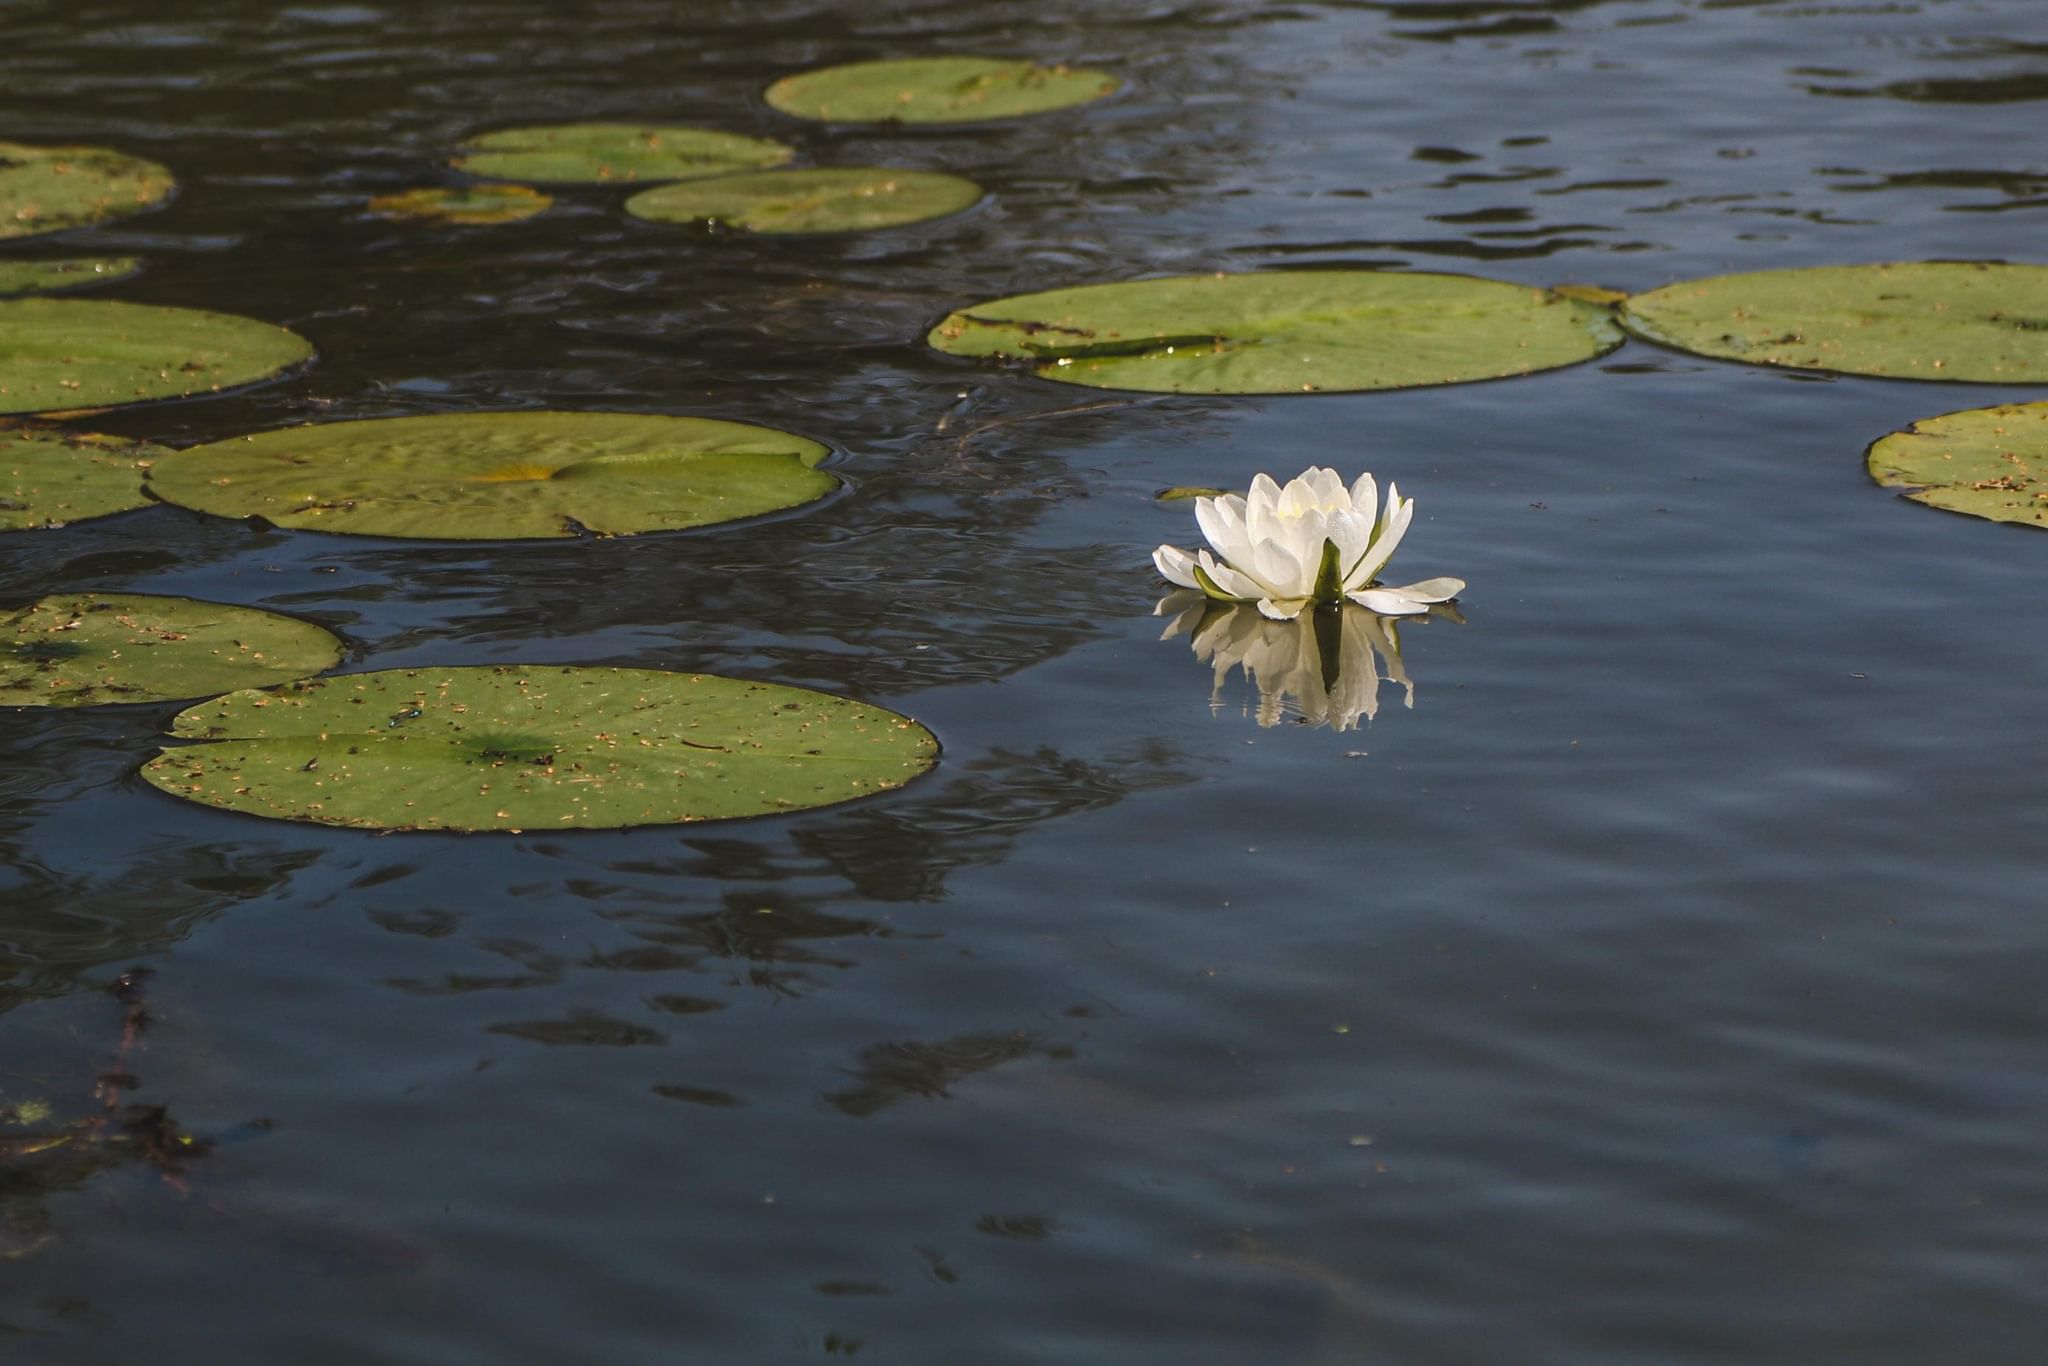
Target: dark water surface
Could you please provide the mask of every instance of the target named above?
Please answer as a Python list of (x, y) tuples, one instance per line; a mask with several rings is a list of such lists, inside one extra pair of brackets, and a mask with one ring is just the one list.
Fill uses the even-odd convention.
[[(2048, 258), (2048, 16), (2036, 0), (1590, 0), (1264, 4), (1193, 0), (180, 6), (7, 0), (0, 9), (0, 139), (102, 143), (166, 162), (183, 184), (167, 210), (7, 253), (139, 252), (149, 268), (108, 296), (239, 312), (296, 327), (320, 349), (310, 370), (236, 395), (109, 414), (95, 426), (180, 444), (296, 421), (546, 405), (777, 422), (834, 444), (852, 493), (827, 507), (739, 528), (604, 542), (468, 546), (277, 533), (163, 507), (0, 543), (3, 599), (90, 588), (182, 593), (300, 613), (346, 636), (350, 668), (552, 660), (712, 670), (856, 694), (928, 721), (946, 745), (938, 771), (886, 799), (783, 819), (578, 836), (377, 836), (241, 818), (175, 803), (135, 778), (171, 705), (0, 717), (0, 1098), (90, 1114), (95, 1077), (116, 1066), (212, 1151), (170, 1165), (35, 1153), (0, 1159), (0, 1357), (41, 1366), (111, 1363), (772, 1363), (841, 1355), (912, 1364), (1540, 1363), (1559, 1366), (2037, 1363), (2047, 1307), (2045, 730), (2048, 537), (1915, 507), (1868, 483), (1862, 446), (1913, 418), (2042, 392), (1813, 377), (1708, 362), (1635, 342), (1594, 364), (1498, 384), (1307, 399), (1129, 399), (937, 357), (918, 338), (946, 310), (1003, 292), (1179, 271), (1351, 264), (1641, 288), (1732, 269), (1905, 258)], [(1413, 710), (1391, 684), (1359, 730), (1257, 724), (1254, 692), (1158, 637), (1149, 549), (1194, 537), (1189, 509), (1151, 494), (1317, 463), (1395, 476), (1420, 504), (1397, 577), (1465, 576), (1465, 616), (1406, 631)], [(693, 121), (790, 140), (816, 164), (882, 162), (971, 174), (992, 196), (964, 218), (865, 237), (756, 240), (628, 220), (619, 190), (570, 190), (533, 222), (449, 231), (367, 217), (370, 195), (434, 181), (461, 134), (517, 121)], [(1109, 104), (992, 127), (891, 133), (798, 127), (757, 97), (773, 76), (823, 62), (952, 50), (1106, 64), (1130, 82)], [(114, 974), (139, 964), (153, 1025), (124, 1053)]]

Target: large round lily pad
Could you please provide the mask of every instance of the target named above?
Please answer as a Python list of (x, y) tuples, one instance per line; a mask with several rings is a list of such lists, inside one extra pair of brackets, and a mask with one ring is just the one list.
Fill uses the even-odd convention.
[(484, 184), (459, 187), (427, 187), (378, 196), (369, 201), (369, 211), (381, 217), (462, 225), (491, 225), (524, 220), (542, 212), (553, 203), (551, 197), (527, 186), (508, 184)]
[(252, 319), (196, 310), (107, 301), (30, 298), (0, 302), (0, 413), (20, 413), (98, 407), (217, 391), (265, 378), (311, 357), (313, 348), (296, 334)]
[(0, 297), (51, 293), (93, 285), (111, 283), (135, 274), (141, 267), (138, 258), (55, 258), (0, 261)]
[(1193, 393), (1280, 393), (1393, 389), (1518, 375), (1590, 359), (1618, 345), (1623, 337), (1605, 308), (1533, 288), (1458, 275), (1359, 271), (1295, 271), (1240, 275), (1215, 274), (1063, 289), (1004, 298), (949, 314), (927, 337), (932, 346), (955, 355), (1008, 357), (1031, 361), (1041, 377), (1104, 388)]
[(1965, 410), (1919, 421), (1874, 443), (1867, 452), (1867, 468), (1878, 484), (1902, 490), (1907, 497), (1927, 505), (1984, 518), (2048, 529), (2048, 402)]
[(586, 532), (610, 536), (693, 527), (780, 511), (818, 499), (838, 486), (835, 477), (815, 467), (829, 452), (817, 442), (768, 428), (708, 419), (597, 412), (540, 411), (441, 415), (333, 423), (274, 430), (176, 452), (152, 467), (150, 488), (165, 501), (226, 517), (259, 516), (284, 527), (379, 536), (449, 539), (560, 538)]
[(143, 491), (144, 472), (153, 460), (171, 453), (168, 449), (112, 436), (56, 430), (0, 430), (0, 531), (53, 527), (144, 506), (152, 501)]
[(343, 647), (335, 636), (307, 622), (260, 610), (182, 598), (119, 594), (74, 594), (48, 598), (0, 616), (0, 706), (72, 706), (176, 700), (300, 679), (334, 666)]
[(1920, 380), (2004, 383), (2048, 383), (2048, 266), (1958, 262), (1923, 262), (1772, 270), (1681, 282), (1631, 297), (1620, 309), (1622, 322), (1644, 338), (1695, 353), (1756, 364)]
[(173, 190), (176, 181), (164, 166), (102, 148), (79, 146), (37, 146), (0, 141), (0, 240), (75, 228), (142, 211), (163, 201)]
[(205, 743), (167, 750), (142, 770), (147, 781), (175, 795), (233, 811), (344, 826), (468, 831), (621, 827), (780, 813), (831, 804), (900, 786), (934, 763), (938, 744), (927, 729), (894, 712), (805, 689), (729, 678), (651, 670), (552, 666), (393, 670), (327, 677), (268, 691), (242, 691), (191, 707), (173, 720), (172, 735)]
[(635, 124), (585, 123), (511, 128), (473, 137), (452, 164), (473, 174), (501, 179), (555, 183), (654, 182), (718, 175), (782, 165), (794, 156), (792, 149), (778, 142), (701, 128)]
[(1060, 109), (1108, 96), (1120, 86), (1117, 78), (1103, 71), (977, 56), (950, 56), (873, 61), (830, 67), (785, 77), (769, 87), (765, 97), (771, 106), (795, 117), (834, 122), (958, 123), (1002, 119)]
[(757, 233), (823, 233), (880, 229), (939, 218), (964, 210), (982, 198), (982, 188), (970, 180), (940, 173), (884, 168), (861, 167), (769, 171), (682, 182), (642, 192), (627, 200), (628, 213), (657, 222), (718, 222)]

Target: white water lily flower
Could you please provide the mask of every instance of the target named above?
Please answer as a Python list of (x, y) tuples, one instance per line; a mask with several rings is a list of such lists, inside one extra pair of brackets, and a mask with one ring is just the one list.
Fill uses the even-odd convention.
[(1384, 510), (1379, 509), (1377, 484), (1368, 472), (1347, 488), (1333, 470), (1313, 466), (1283, 487), (1263, 472), (1252, 480), (1248, 498), (1229, 495), (1196, 499), (1196, 519), (1210, 547), (1191, 555), (1168, 544), (1154, 551), (1154, 563), (1166, 580), (1222, 601), (1256, 602), (1262, 615), (1289, 621), (1313, 604), (1350, 601), (1381, 615), (1414, 615), (1456, 596), (1466, 585), (1456, 578), (1436, 578), (1401, 587), (1385, 587), (1376, 582), (1412, 520), (1414, 503), (1390, 483)]

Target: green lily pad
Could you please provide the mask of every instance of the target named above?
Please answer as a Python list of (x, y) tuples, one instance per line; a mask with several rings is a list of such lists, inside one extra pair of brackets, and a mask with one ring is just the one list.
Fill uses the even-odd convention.
[(144, 474), (152, 460), (171, 453), (168, 449), (115, 437), (64, 430), (0, 430), (0, 531), (54, 527), (148, 505), (152, 501), (143, 491)]
[(1757, 364), (1906, 379), (1998, 383), (2048, 383), (2048, 266), (1960, 262), (1921, 262), (1761, 271), (1683, 282), (1631, 297), (1619, 310), (1624, 326), (1647, 339), (1699, 354)]
[(958, 123), (1002, 119), (1056, 110), (1106, 97), (1119, 87), (1119, 79), (1104, 71), (984, 57), (966, 56), (882, 60), (829, 67), (782, 78), (769, 87), (764, 96), (771, 106), (795, 117), (832, 122)]
[(1900, 489), (1915, 502), (1983, 518), (2048, 529), (2048, 402), (1965, 410), (1919, 421), (1872, 444), (1865, 458), (1870, 475), (1882, 486)]
[(342, 643), (330, 633), (305, 621), (255, 609), (174, 597), (117, 594), (75, 594), (50, 597), (0, 616), (0, 706), (73, 706), (177, 700), (295, 680), (332, 667), (341, 659)]
[(963, 178), (938, 173), (887, 168), (858, 167), (768, 171), (684, 182), (642, 192), (627, 200), (626, 209), (631, 215), (657, 222), (716, 221), (756, 233), (822, 233), (880, 229), (944, 217), (970, 207), (982, 197), (982, 187)]
[(954, 355), (1026, 359), (1043, 378), (1104, 388), (1187, 393), (1281, 393), (1394, 389), (1519, 375), (1590, 359), (1621, 344), (1610, 310), (1540, 289), (1457, 275), (1360, 271), (1284, 271), (1258, 274), (1189, 276), (1047, 291), (977, 304), (947, 316), (927, 337), (931, 346)]
[(143, 769), (144, 779), (172, 795), (239, 812), (343, 826), (464, 831), (627, 827), (780, 813), (827, 805), (898, 787), (934, 764), (938, 743), (927, 729), (894, 712), (805, 689), (722, 677), (653, 670), (553, 666), (419, 668), (333, 676), (266, 691), (237, 692), (188, 708), (172, 721), (171, 735), (204, 743), (166, 750)]
[(542, 212), (554, 202), (550, 196), (526, 186), (510, 184), (488, 184), (459, 187), (421, 188), (374, 197), (367, 205), (371, 214), (398, 220), (422, 220), (462, 225), (490, 225), (524, 220)]
[(0, 302), (0, 414), (55, 411), (122, 404), (217, 391), (263, 379), (311, 357), (312, 347), (294, 333), (253, 319), (196, 310), (107, 301), (30, 298)]
[(111, 283), (138, 273), (141, 263), (136, 257), (118, 258), (59, 258), (0, 261), (0, 297), (50, 293), (92, 285)]
[(443, 539), (561, 538), (580, 534), (621, 535), (708, 525), (792, 508), (825, 496), (839, 481), (815, 467), (829, 452), (824, 445), (777, 430), (718, 420), (602, 412), (536, 411), (440, 415), (345, 422), (273, 430), (176, 452), (152, 466), (149, 487), (165, 501), (224, 517), (260, 516), (283, 527), (380, 536)]
[(656, 182), (719, 175), (781, 165), (792, 159), (794, 151), (780, 142), (691, 127), (630, 124), (586, 123), (505, 129), (471, 138), (452, 164), (475, 175), (504, 179), (556, 183)]
[(36, 146), (0, 141), (0, 240), (71, 229), (142, 211), (165, 201), (176, 184), (172, 174), (161, 165), (102, 148), (75, 146)]

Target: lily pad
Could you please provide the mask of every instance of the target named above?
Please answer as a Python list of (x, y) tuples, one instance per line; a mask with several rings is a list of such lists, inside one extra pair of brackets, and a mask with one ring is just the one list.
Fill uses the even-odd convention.
[(861, 167), (768, 171), (684, 182), (642, 192), (629, 199), (625, 209), (636, 217), (661, 222), (716, 221), (756, 233), (823, 233), (879, 229), (945, 217), (970, 207), (982, 197), (982, 188), (970, 180), (940, 173), (884, 168)]
[(171, 453), (168, 449), (111, 436), (53, 430), (0, 430), (0, 531), (54, 527), (148, 505), (152, 501), (143, 490), (144, 473), (154, 459)]
[(1874, 443), (1867, 452), (1867, 470), (1880, 485), (1900, 489), (1913, 501), (1982, 518), (2048, 529), (2048, 402), (1965, 410), (1919, 421)]
[(829, 67), (782, 78), (769, 87), (764, 97), (771, 106), (795, 117), (832, 122), (960, 123), (1002, 119), (1056, 110), (1103, 98), (1118, 89), (1120, 81), (1105, 71), (976, 56), (952, 56), (882, 60)]
[(139, 212), (165, 201), (176, 184), (172, 174), (162, 165), (102, 148), (79, 146), (37, 146), (0, 141), (0, 240), (71, 229)]
[(421, 188), (374, 197), (367, 206), (374, 215), (399, 220), (423, 220), (462, 225), (490, 225), (524, 220), (542, 212), (554, 202), (550, 196), (524, 185), (486, 184), (460, 187)]
[(1590, 359), (1618, 346), (1623, 338), (1608, 309), (1539, 289), (1459, 275), (1360, 271), (1284, 271), (1258, 274), (1189, 276), (1055, 290), (977, 304), (949, 315), (927, 337), (932, 346), (955, 355), (1029, 360), (1040, 377), (1104, 388), (1191, 393), (1282, 393), (1392, 389), (1520, 375)]
[(176, 452), (151, 468), (150, 489), (168, 502), (225, 517), (260, 516), (283, 527), (380, 536), (443, 539), (516, 539), (628, 534), (708, 525), (791, 508), (823, 497), (838, 485), (834, 476), (816, 468), (829, 448), (778, 430), (718, 420), (602, 412), (538, 411), (439, 415), (345, 422), (273, 430)]
[(1960, 262), (1923, 262), (1760, 271), (1678, 283), (1629, 298), (1619, 313), (1627, 328), (1649, 340), (1700, 354), (1755, 364), (1919, 380), (2001, 383), (2048, 383), (2048, 266)]
[(312, 346), (292, 332), (248, 318), (196, 310), (97, 300), (63, 300), (32, 298), (0, 302), (0, 414), (55, 411), (122, 404), (217, 391), (263, 379), (312, 357)]
[(0, 616), (0, 706), (73, 706), (178, 700), (299, 679), (332, 667), (341, 659), (342, 643), (326, 630), (297, 619), (255, 609), (174, 597), (115, 594), (74, 594), (48, 598)]
[(113, 282), (134, 275), (140, 268), (139, 258), (59, 258), (0, 261), (0, 296), (42, 294)]
[(655, 182), (719, 175), (781, 165), (792, 159), (794, 150), (779, 142), (695, 127), (600, 123), (511, 128), (473, 137), (452, 164), (473, 174), (501, 179), (555, 183)]
[(780, 813), (837, 803), (900, 786), (935, 763), (938, 742), (926, 728), (894, 712), (805, 689), (708, 675), (625, 668), (539, 666), (408, 669), (333, 676), (271, 690), (237, 692), (187, 709), (172, 722), (172, 736), (205, 743), (167, 750), (143, 769), (145, 780), (174, 795), (233, 811), (342, 826), (466, 831), (627, 827)]

